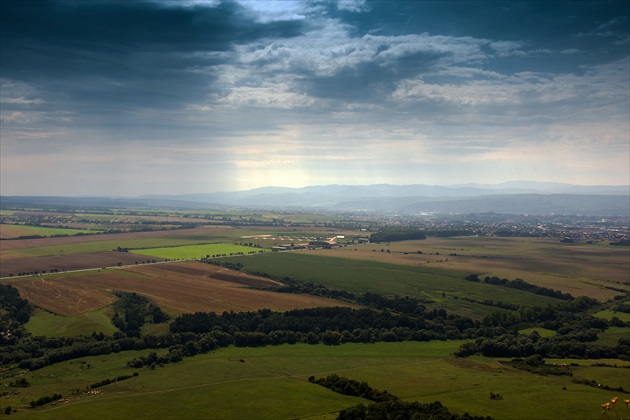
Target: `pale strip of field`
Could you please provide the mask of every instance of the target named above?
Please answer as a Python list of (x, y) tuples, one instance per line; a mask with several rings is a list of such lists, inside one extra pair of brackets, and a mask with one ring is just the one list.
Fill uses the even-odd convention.
[(170, 237), (198, 237), (200, 241), (204, 238), (212, 238), (229, 232), (233, 229), (228, 226), (209, 226), (205, 227), (190, 229), (181, 229), (162, 231), (134, 232), (111, 234), (92, 235), (52, 238), (0, 241), (0, 251), (7, 251), (26, 248), (33, 248), (72, 244), (80, 244), (90, 242), (113, 241), (120, 242), (128, 240), (146, 239)]
[(316, 254), (372, 261), (446, 269), (510, 279), (520, 278), (530, 283), (563, 291), (575, 296), (586, 295), (601, 300), (606, 300), (620, 293), (607, 287), (630, 290), (628, 275), (630, 271), (630, 255), (626, 247), (616, 247), (597, 244), (592, 245), (568, 246), (556, 240), (529, 238), (460, 237), (462, 238), (431, 238), (424, 240), (350, 246), (338, 249), (309, 251)]
[(163, 309), (174, 315), (199, 311), (220, 313), (224, 311), (248, 311), (266, 308), (278, 311), (321, 306), (352, 306), (336, 300), (307, 295), (283, 293), (247, 288), (251, 286), (259, 288), (275, 286), (279, 284), (271, 280), (197, 262), (180, 262), (128, 267), (123, 269), (110, 269), (80, 275), (76, 273), (71, 276), (48, 276), (11, 282), (22, 295), (35, 305), (61, 315), (76, 315), (95, 310), (112, 303), (116, 298), (111, 292), (115, 290), (138, 293), (150, 298)]

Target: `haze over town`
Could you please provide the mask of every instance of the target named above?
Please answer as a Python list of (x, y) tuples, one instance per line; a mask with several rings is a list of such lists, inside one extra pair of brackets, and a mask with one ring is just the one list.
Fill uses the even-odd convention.
[(333, 184), (494, 184), (514, 180), (547, 181), (586, 185), (630, 185), (630, 96), (630, 4), (626, 1), (559, 2), (493, 1), (385, 1), (164, 1), (29, 1), (3, 0), (0, 15), (1, 150), (0, 183), (1, 195), (106, 195), (177, 194), (243, 190), (271, 185), (290, 187)]

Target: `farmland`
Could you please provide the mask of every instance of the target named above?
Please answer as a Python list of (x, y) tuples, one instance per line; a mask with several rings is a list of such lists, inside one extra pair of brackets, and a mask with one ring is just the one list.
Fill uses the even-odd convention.
[(148, 258), (126, 252), (118, 252), (119, 247), (134, 250), (138, 249), (192, 245), (211, 242), (221, 242), (228, 238), (234, 237), (229, 227), (201, 227), (193, 229), (157, 231), (145, 232), (130, 232), (114, 234), (107, 234), (52, 238), (0, 241), (0, 277), (7, 277), (22, 272), (41, 272), (55, 269), (63, 271), (77, 269), (97, 268), (115, 265), (119, 262), (123, 265), (149, 260), (161, 261), (161, 258), (154, 257)]
[[(87, 357), (79, 361), (68, 361), (27, 374), (26, 378), (32, 385), (4, 402), (16, 406), (27, 404), (31, 399), (57, 392), (71, 396), (68, 401), (36, 409), (29, 413), (29, 418), (121, 418), (133, 413), (140, 418), (301, 418), (331, 418), (337, 410), (362, 402), (360, 398), (341, 395), (307, 381), (308, 376), (322, 377), (334, 373), (368, 383), (380, 389), (385, 389), (405, 400), (427, 402), (439, 400), (455, 413), (468, 412), (475, 415), (490, 415), (496, 418), (526, 418), (591, 419), (600, 418), (599, 405), (617, 394), (569, 382), (563, 391), (564, 378), (551, 376), (533, 376), (488, 358), (454, 359), (446, 356), (458, 347), (458, 341), (410, 343), (347, 344), (342, 346), (311, 346), (302, 344), (255, 348), (232, 347), (184, 360), (181, 364), (154, 369), (139, 369), (137, 377), (101, 388), (102, 394), (91, 396), (72, 395), (72, 391), (103, 379), (133, 373), (125, 362), (146, 352), (124, 352), (106, 357)], [(580, 360), (572, 369), (576, 377), (606, 379), (612, 384), (628, 385), (623, 368), (590, 367), (592, 361)], [(502, 394), (503, 400), (488, 399), (490, 391)], [(165, 411), (165, 403), (175, 402), (176, 408)]]
[(393, 296), (412, 296), (436, 303), (436, 305), (469, 316), (477, 316), (488, 313), (494, 309), (484, 305), (483, 301), (489, 296), (498, 301), (522, 305), (548, 305), (554, 300), (543, 296), (538, 296), (511, 289), (499, 288), (484, 284), (472, 283), (463, 280), (467, 273), (443, 269), (412, 266), (334, 257), (336, 250), (327, 254), (319, 253), (276, 253), (258, 256), (251, 258), (235, 257), (234, 261), (241, 262), (249, 272), (264, 273), (280, 278), (290, 277), (348, 290), (364, 291)]
[[(117, 233), (0, 241), (0, 276), (35, 307), (23, 331), (48, 338), (26, 338), (32, 345), (54, 345), (54, 340), (79, 340), (65, 351), (91, 346), (81, 357), (49, 364), (47, 357), (33, 356), (25, 366), (40, 365), (31, 371), (15, 363), (2, 366), (0, 384), (7, 385), (20, 376), (29, 380), (29, 388), (8, 387), (2, 403), (17, 409), (16, 418), (150, 417), (155, 418), (332, 418), (340, 410), (367, 400), (336, 393), (308, 382), (308, 377), (336, 373), (389, 391), (406, 401), (440, 401), (453, 412), (523, 420), (535, 413), (542, 418), (598, 418), (600, 403), (621, 394), (613, 388), (629, 389), (627, 359), (588, 359), (585, 352), (624, 351), (618, 344), (627, 336), (627, 315), (616, 306), (628, 299), (630, 263), (627, 249), (599, 242), (566, 244), (550, 238), (490, 237), (440, 237), (388, 243), (358, 244), (367, 234), (342, 216), (259, 213), (226, 213), (144, 210), (68, 216), (67, 222), (83, 229), (107, 226), (121, 228)], [(513, 366), (510, 357), (488, 357), (478, 350), (459, 358), (452, 357), (479, 334), (480, 348), (492, 349), (504, 340), (510, 343), (517, 329), (530, 348), (540, 336), (537, 349), (552, 364), (569, 364), (572, 377), (529, 373)], [(581, 332), (572, 312), (556, 312), (552, 318), (564, 317), (561, 325), (538, 320), (538, 308), (571, 307), (573, 301), (498, 284), (466, 280), (470, 274), (514, 280), (521, 277), (530, 285), (600, 300), (580, 312), (594, 328)], [(296, 319), (274, 331), (271, 326), (283, 320), (281, 314), (312, 308), (339, 307), (359, 309), (385, 325), (368, 326), (368, 317), (346, 330), (325, 330), (323, 319), (314, 330), (302, 330)], [(152, 322), (148, 315), (138, 337), (114, 326), (114, 318), (125, 319), (126, 313), (119, 305), (121, 292), (144, 297), (167, 314), (166, 322)], [(200, 312), (216, 314), (230, 324), (202, 330), (186, 329), (177, 319)], [(30, 401), (59, 392), (69, 401), (30, 409)], [(56, 220), (61, 214), (34, 212), (4, 212), (5, 216)], [(121, 376), (130, 378), (99, 387), (99, 394), (86, 394), (90, 384)], [(337, 240), (340, 246), (329, 249), (301, 249), (311, 242)], [(156, 354), (162, 362), (131, 367), (129, 362)], [(594, 342), (571, 343), (568, 351), (563, 340), (582, 333)], [(610, 390), (598, 389), (572, 379), (604, 383)], [(59, 358), (65, 348), (38, 349)], [(293, 252), (261, 252), (280, 245)], [(489, 392), (501, 393), (502, 399), (489, 399)], [(139, 226), (149, 226), (145, 231), (131, 231)], [(534, 318), (519, 321), (522, 313)]]
[[(152, 256), (156, 251), (170, 259), (177, 258), (183, 259), (204, 257), (209, 254), (227, 254), (235, 252), (257, 252), (276, 245), (288, 242), (306, 242), (321, 237), (328, 237), (332, 234), (330, 230), (315, 227), (309, 232), (300, 232), (284, 227), (269, 229), (258, 227), (236, 228), (228, 226), (201, 226), (196, 228), (138, 232), (30, 239), (8, 240), (0, 241), (0, 277), (16, 276), (20, 273), (49, 272), (55, 269), (61, 271), (105, 267), (139, 263), (148, 260), (163, 261), (162, 257)], [(209, 252), (204, 252), (202, 248), (181, 248), (188, 246), (201, 246), (212, 245)], [(217, 244), (224, 244), (224, 249), (216, 248)], [(247, 247), (238, 248), (239, 244), (248, 244)], [(130, 252), (119, 252), (121, 248)]]
[(618, 293), (608, 287), (623, 288), (629, 291), (628, 276), (630, 269), (630, 257), (627, 249), (600, 244), (565, 245), (556, 240), (531, 238), (461, 237), (454, 238), (430, 238), (426, 240), (364, 245), (330, 250), (319, 250), (311, 253), (318, 255), (334, 256), (365, 261), (372, 261), (464, 272), (512, 279), (521, 278), (538, 285), (565, 291), (576, 296), (584, 295), (606, 300), (614, 296)]
[(121, 269), (111, 269), (95, 271), (83, 274), (78, 272), (70, 276), (61, 275), (57, 276), (35, 277), (12, 283), (26, 299), (39, 307), (60, 315), (75, 316), (98, 310), (114, 302), (116, 298), (111, 292), (115, 290), (138, 293), (148, 296), (166, 311), (174, 315), (199, 311), (246, 311), (267, 308), (275, 310), (283, 310), (319, 306), (335, 306), (341, 303), (329, 299), (291, 294), (279, 294), (260, 289), (268, 288), (278, 284), (270, 280), (196, 262), (179, 262), (179, 263), (132, 266)]

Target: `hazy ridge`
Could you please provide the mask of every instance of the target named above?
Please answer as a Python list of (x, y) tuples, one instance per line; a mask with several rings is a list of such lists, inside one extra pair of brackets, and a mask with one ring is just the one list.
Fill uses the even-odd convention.
[(490, 212), (512, 214), (570, 214), (620, 216), (630, 216), (630, 186), (585, 186), (566, 184), (516, 181), (499, 184), (474, 184), (447, 186), (417, 184), (411, 185), (339, 185), (311, 186), (299, 188), (277, 187), (264, 187), (244, 191), (171, 195), (149, 195), (134, 197), (50, 197), (4, 196), (0, 198), (2, 208), (25, 207), (32, 204), (56, 206), (141, 208), (146, 207), (218, 207), (237, 207), (267, 209), (313, 209), (351, 211), (378, 211), (414, 213), (475, 213)]

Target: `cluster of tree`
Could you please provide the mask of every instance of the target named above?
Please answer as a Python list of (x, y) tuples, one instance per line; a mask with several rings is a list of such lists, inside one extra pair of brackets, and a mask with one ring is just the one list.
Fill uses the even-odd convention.
[[(492, 285), (503, 286), (520, 290), (544, 296), (565, 300), (574, 300), (573, 296), (567, 293), (563, 293), (560, 291), (549, 288), (533, 285), (521, 279), (510, 280), (506, 279), (501, 279), (497, 277), (490, 277), (486, 276), (483, 280), (483, 283)], [(481, 280), (477, 274), (471, 274), (465, 277), (465, 280), (476, 282), (480, 282)]]
[(372, 387), (366, 381), (362, 382), (332, 374), (324, 378), (317, 379), (313, 376), (309, 377), (308, 381), (325, 387), (339, 394), (359, 397), (375, 402), (368, 405), (361, 404), (339, 411), (338, 420), (381, 419), (415, 419), (448, 420), (492, 420), (492, 417), (485, 417), (471, 416), (467, 413), (461, 416), (452, 413), (438, 401), (427, 404), (423, 404), (416, 401), (412, 402), (403, 402), (396, 396), (385, 390), (381, 391)]
[(593, 328), (604, 329), (611, 325), (616, 326), (623, 326), (626, 324), (618, 319), (614, 318), (610, 321), (603, 319), (590, 316), (585, 312), (596, 307), (600, 304), (594, 299), (589, 298), (585, 296), (581, 296), (571, 301), (562, 301), (555, 305), (527, 307), (522, 307), (516, 311), (496, 311), (485, 317), (482, 322), (482, 326), (501, 326), (505, 328), (526, 328), (535, 325), (541, 326), (554, 331), (567, 326), (567, 324), (582, 320), (586, 320), (591, 326), (587, 328)]
[(492, 390), (489, 395), (489, 398), (493, 400), (502, 400), (503, 398), (503, 396), (502, 395), (498, 393), (494, 393)]
[(495, 338), (479, 337), (471, 342), (464, 343), (454, 355), (461, 357), (465, 357), (475, 354), (479, 354), (489, 357), (524, 357), (536, 355), (553, 358), (587, 358), (591, 359), (606, 358), (616, 358), (624, 360), (630, 360), (630, 346), (623, 344), (612, 346), (597, 345), (588, 342), (597, 338), (596, 333), (593, 337), (590, 331), (586, 334), (557, 335), (550, 337), (542, 337), (533, 333), (528, 335), (508, 333)]
[(139, 337), (141, 328), (146, 322), (158, 324), (168, 321), (170, 317), (149, 299), (135, 293), (131, 293), (116, 291), (113, 293), (119, 298), (114, 304), (115, 313), (112, 317), (112, 324), (129, 337)]
[(343, 377), (336, 374), (332, 374), (324, 378), (315, 379), (314, 376), (309, 377), (308, 381), (325, 387), (335, 392), (340, 394), (359, 397), (376, 402), (384, 402), (396, 400), (399, 398), (385, 390), (381, 391), (370, 386), (365, 381), (361, 382)]
[(610, 245), (619, 246), (630, 246), (630, 239), (622, 239), (622, 240), (610, 242)]
[(111, 379), (107, 379), (94, 383), (89, 386), (92, 389), (100, 387), (111, 384), (112, 383), (126, 380), (139, 375), (136, 371), (131, 375), (121, 375)]
[(593, 380), (576, 378), (572, 380), (573, 383), (586, 385), (601, 389), (608, 390), (612, 390), (623, 393), (630, 394), (629, 390), (625, 390), (622, 386), (620, 386), (616, 388), (610, 386), (606, 384), (601, 384), (600, 382)]
[[(199, 258), (199, 261), (206, 263), (214, 264), (214, 260), (212, 259), (230, 256), (237, 256), (250, 255), (258, 253), (263, 253), (266, 251), (262, 249), (261, 249), (257, 251), (251, 251), (246, 253), (242, 252), (235, 252), (227, 254), (226, 253), (218, 254), (214, 254), (210, 255), (208, 254)], [(220, 264), (215, 264), (218, 265), (222, 265)]]
[(117, 332), (110, 336), (102, 334), (93, 334), (89, 336), (62, 337), (50, 338), (39, 336), (35, 337), (31, 336), (25, 337), (15, 344), (0, 347), (0, 365), (7, 365), (15, 363), (22, 369), (36, 370), (60, 362), (89, 356), (110, 354), (130, 350), (142, 350), (148, 348), (167, 348), (186, 340), (178, 334), (169, 334), (157, 336), (149, 335), (142, 337), (127, 337), (121, 332)]
[[(33, 239), (37, 239), (46, 238), (46, 236), (42, 235), (35, 234), (31, 235), (23, 235), (15, 237), (5, 238), (1, 238), (1, 240), (16, 240)], [(57, 235), (60, 236), (69, 236), (67, 235)]]
[(49, 347), (53, 343), (44, 341), (39, 341), (32, 339), (27, 339), (14, 346), (10, 346), (1, 349), (0, 360), (1, 364), (12, 363), (19, 363), (19, 367), (23, 369), (36, 370), (57, 363), (64, 361), (88, 356), (109, 354), (117, 350), (131, 350), (135, 349), (132, 341), (130, 346), (122, 346), (119, 342), (122, 340), (116, 340), (117, 348), (111, 341), (98, 341), (93, 339), (89, 339), (83, 342), (75, 341), (69, 345), (58, 347)]
[[(278, 338), (271, 333), (286, 335), (286, 331), (294, 333), (287, 336), (297, 341), (302, 341), (296, 333), (306, 334), (306, 342), (323, 342), (327, 344), (337, 344), (347, 342), (402, 341), (406, 340), (425, 341), (433, 339), (448, 339), (476, 337), (475, 331), (479, 328), (479, 323), (469, 318), (448, 314), (443, 310), (428, 311), (421, 315), (395, 314), (388, 310), (356, 309), (345, 307), (329, 307), (294, 310), (283, 312), (274, 312), (267, 309), (254, 312), (193, 313), (179, 316), (170, 325), (171, 332), (176, 333), (188, 332), (203, 333), (218, 330), (231, 335), (235, 345), (255, 345), (276, 344)], [(505, 333), (501, 330), (486, 329), (488, 334)]]
[[(182, 352), (175, 351), (175, 347), (172, 347), (173, 350), (169, 351), (169, 353), (164, 355), (159, 355), (155, 352), (150, 353), (146, 356), (140, 356), (135, 358), (128, 362), (127, 361), (127, 366), (134, 368), (141, 368), (146, 366), (148, 367), (155, 368), (158, 364), (160, 366), (181, 361), (183, 357)], [(206, 353), (204, 352), (197, 352), (194, 354), (202, 353)]]
[(0, 284), (0, 308), (4, 312), (0, 318), (0, 344), (4, 344), (11, 341), (11, 336), (18, 337), (20, 326), (29, 321), (32, 311), (32, 307), (29, 302), (21, 297), (18, 290), (13, 286), (5, 284)]
[(239, 245), (252, 247), (261, 248), (263, 247), (260, 244), (251, 242), (238, 242), (235, 244)]
[(208, 257), (201, 259), (202, 262), (234, 270), (239, 271), (244, 267), (243, 264), (239, 263), (234, 263), (229, 261), (212, 259)]
[(55, 401), (57, 401), (63, 398), (62, 395), (58, 394), (53, 394), (53, 395), (41, 397), (39, 399), (30, 401), (30, 407), (32, 408), (43, 405)]
[(612, 309), (614, 311), (626, 313), (630, 313), (630, 301), (624, 301), (626, 302), (622, 302), (615, 305)]
[(370, 237), (370, 242), (375, 243), (386, 242), (390, 242), (410, 240), (421, 240), (426, 239), (426, 235), (424, 232), (417, 230), (384, 230), (377, 233), (373, 233)]
[(569, 365), (565, 365), (561, 366), (557, 365), (547, 364), (542, 356), (536, 354), (523, 358), (515, 358), (510, 362), (503, 362), (504, 364), (508, 364), (520, 370), (545, 376), (549, 375), (562, 376), (574, 376), (570, 369)]
[[(17, 275), (20, 276), (35, 276), (40, 274), (40, 272), (38, 271), (26, 271), (22, 272), (18, 272)], [(53, 268), (48, 271), (51, 273), (58, 273), (60, 270), (57, 268)], [(43, 270), (42, 269), (41, 274), (45, 274), (47, 270)], [(13, 277), (13, 273), (9, 274), (9, 277)], [(65, 271), (65, 267), (63, 270)]]
[(491, 299), (485, 299), (481, 300), (470, 298), (465, 296), (463, 297), (459, 297), (459, 299), (470, 302), (476, 303), (480, 303), (486, 306), (490, 306), (509, 310), (516, 311), (524, 307), (521, 305), (500, 301), (495, 301)]
[(26, 378), (22, 377), (10, 382), (9, 385), (11, 387), (16, 387), (25, 388), (30, 386), (30, 384)]
[[(535, 355), (554, 358), (618, 358), (630, 361), (630, 340), (621, 338), (615, 346), (595, 345), (598, 334), (611, 326), (630, 327), (630, 323), (626, 323), (615, 317), (610, 320), (594, 317), (587, 312), (600, 305), (596, 300), (582, 296), (570, 301), (566, 301), (544, 307), (529, 307), (510, 312), (506, 311), (493, 313), (484, 318), (478, 331), (476, 340), (462, 345), (456, 355), (464, 357), (474, 354), (480, 354), (493, 357), (525, 357)], [(526, 335), (518, 334), (516, 330), (536, 325), (555, 331), (556, 335), (549, 337), (542, 337), (536, 332)], [(505, 334), (493, 337), (482, 332), (485, 327), (504, 327)]]
[(470, 414), (466, 413), (459, 415), (452, 413), (438, 401), (432, 403), (408, 402), (397, 400), (393, 400), (383, 403), (372, 403), (368, 405), (360, 404), (353, 407), (341, 410), (337, 418), (339, 420), (357, 420), (380, 419), (410, 419), (443, 420), (492, 420), (492, 417), (471, 416)]

